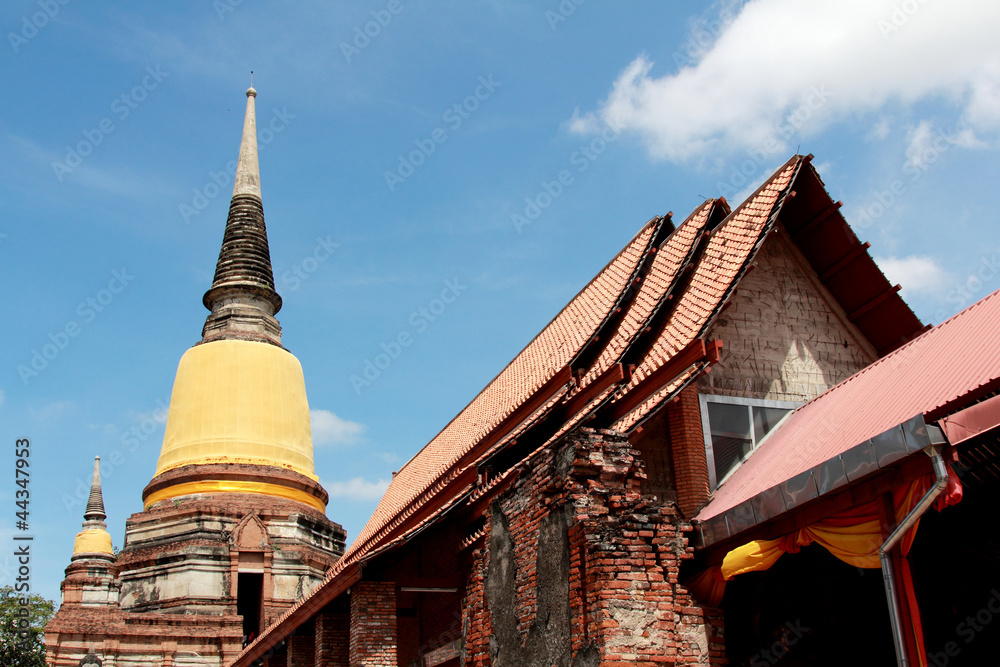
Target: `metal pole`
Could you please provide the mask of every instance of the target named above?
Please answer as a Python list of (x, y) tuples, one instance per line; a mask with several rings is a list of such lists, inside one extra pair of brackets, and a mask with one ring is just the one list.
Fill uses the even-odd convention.
[(903, 635), (899, 594), (895, 584), (894, 572), (889, 553), (920, 518), (942, 491), (946, 488), (948, 480), (948, 472), (940, 452), (940, 445), (931, 445), (924, 450), (931, 458), (936, 478), (935, 483), (890, 535), (880, 548), (879, 553), (889, 610), (898, 667), (909, 667), (910, 664)]

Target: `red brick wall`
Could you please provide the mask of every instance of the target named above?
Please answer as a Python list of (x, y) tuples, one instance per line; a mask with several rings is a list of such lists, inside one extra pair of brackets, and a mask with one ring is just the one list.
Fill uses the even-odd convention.
[(709, 493), (709, 481), (703, 430), (697, 389), (692, 385), (683, 391), (675, 402), (670, 403), (666, 408), (672, 459), (674, 467), (674, 482), (676, 486), (677, 505), (683, 517), (692, 518), (707, 500)]
[(315, 632), (313, 622), (309, 622), (298, 628), (292, 636), (288, 638), (288, 667), (314, 667), (315, 657)]
[(587, 554), (586, 533), (582, 524), (576, 523), (569, 528), (569, 549), (570, 557), (569, 580), (571, 618), (570, 622), (572, 642), (571, 647), (573, 655), (577, 655), (584, 647), (591, 644), (591, 636), (587, 610), (590, 609), (590, 597), (588, 588), (585, 584), (588, 580), (588, 565), (589, 561)]
[(573, 501), (579, 533), (576, 565), (583, 583), (580, 593), (589, 640), (597, 644), (603, 665), (673, 662), (677, 664), (725, 664), (721, 614), (716, 610), (699, 608), (678, 581), (679, 564), (693, 554), (683, 534), (690, 530), (672, 503), (653, 503), (641, 493), (642, 466), (638, 451), (629, 448), (626, 440), (617, 434), (591, 432), (586, 441), (578, 443), (567, 489)]
[[(579, 429), (555, 448), (537, 452), (512, 489), (494, 502), (487, 516), (488, 539), (473, 555), (464, 604), (465, 664), (469, 666), (504, 664), (644, 665), (667, 663), (725, 665), (721, 612), (697, 606), (677, 580), (681, 560), (692, 557), (684, 533), (691, 530), (673, 503), (658, 502), (640, 492), (645, 473), (639, 453), (618, 433)], [(554, 571), (565, 577), (565, 582), (552, 582)], [(490, 601), (503, 602), (503, 609), (490, 609)]]
[(263, 667), (287, 667), (287, 645), (281, 645), (283, 646), (276, 647), (267, 653), (263, 662)]
[(349, 616), (347, 612), (341, 613), (325, 609), (315, 617), (315, 638), (314, 667), (348, 667), (349, 633)]
[(641, 453), (645, 466), (646, 479), (642, 482), (642, 493), (656, 497), (660, 502), (677, 501), (668, 418), (668, 410), (662, 406), (642, 427), (640, 431), (630, 438), (633, 448), (638, 449)]
[(472, 555), (472, 565), (466, 582), (465, 597), (462, 604), (464, 644), (466, 658), (465, 663), (466, 667), (481, 667), (490, 664), (489, 655), (489, 639), (492, 629), (485, 603), (485, 591), (486, 551), (485, 546), (475, 549)]
[(396, 588), (394, 582), (383, 582), (361, 581), (351, 588), (350, 635), (349, 639), (350, 655), (349, 667), (397, 667), (396, 640)]

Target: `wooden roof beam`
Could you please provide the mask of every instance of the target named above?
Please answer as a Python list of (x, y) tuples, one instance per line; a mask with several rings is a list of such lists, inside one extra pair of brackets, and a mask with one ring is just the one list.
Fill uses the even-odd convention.
[(876, 307), (884, 301), (895, 294), (901, 289), (901, 285), (896, 284), (878, 295), (852, 312), (848, 314), (848, 318), (852, 323)]
[(853, 249), (832, 265), (819, 276), (820, 281), (825, 283), (830, 278), (838, 273), (844, 268), (864, 253), (870, 248), (870, 243), (866, 242)]
[(793, 238), (798, 238), (817, 227), (840, 209), (843, 205), (843, 201), (836, 201), (827, 207), (811, 220), (800, 227), (792, 233)]

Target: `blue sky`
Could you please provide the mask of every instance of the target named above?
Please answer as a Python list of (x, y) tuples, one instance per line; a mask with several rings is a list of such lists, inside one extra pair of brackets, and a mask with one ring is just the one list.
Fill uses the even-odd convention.
[[(992, 33), (1000, 19), (997, 3), (759, 0), (752, 2), (421, 2), (416, 0), (316, 3), (225, 0), (117, 5), (66, 0), (10, 0), (0, 11), (4, 43), (0, 48), (0, 266), (7, 285), (0, 351), (0, 435), (11, 471), (15, 438), (31, 438), (31, 531), (36, 537), (35, 590), (55, 600), (81, 518), (94, 455), (102, 456), (109, 529), (117, 547), (155, 469), (174, 373), (182, 353), (199, 339), (232, 187), (227, 169), (237, 156), (250, 69), (255, 71), (263, 199), (286, 346), (302, 361), (313, 415), (317, 473), (332, 496), (327, 514), (356, 536), (395, 471), (453, 417), (652, 216), (672, 211), (679, 221), (706, 197), (726, 195), (734, 205), (794, 152), (813, 153), (830, 192), (922, 320), (936, 324), (1000, 286), (998, 219), (992, 200), (998, 178), (997, 131), (1000, 126), (1000, 50)], [(14, 531), (13, 472), (0, 485), (0, 554)], [(0, 584), (11, 581), (12, 559), (0, 556)], [(49, 344), (50, 359), (32, 369), (32, 357)], [(395, 355), (367, 372), (386, 347)]]

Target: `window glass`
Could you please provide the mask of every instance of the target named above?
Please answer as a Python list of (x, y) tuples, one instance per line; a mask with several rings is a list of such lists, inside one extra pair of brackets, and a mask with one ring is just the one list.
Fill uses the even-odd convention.
[(790, 410), (782, 408), (764, 407), (753, 406), (754, 432), (754, 437), (755, 443), (759, 443), (764, 437)]
[(714, 490), (750, 453), (777, 426), (779, 422), (800, 404), (794, 402), (754, 399), (737, 397), (700, 395), (705, 444), (712, 449), (707, 461), (711, 486)]
[(753, 444), (748, 406), (709, 402), (708, 408), (716, 476), (720, 480), (739, 463), (745, 455), (751, 451)]

